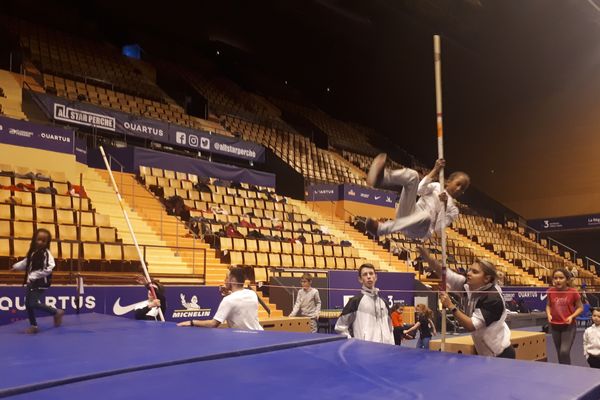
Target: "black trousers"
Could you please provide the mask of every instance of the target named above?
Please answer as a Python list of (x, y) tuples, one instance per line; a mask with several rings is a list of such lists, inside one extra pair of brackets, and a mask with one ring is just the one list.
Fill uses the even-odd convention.
[(57, 313), (57, 309), (46, 305), (40, 302), (40, 298), (43, 295), (44, 291), (43, 289), (33, 288), (27, 287), (26, 292), (26, 310), (28, 314), (29, 321), (32, 326), (37, 326), (34, 309), (38, 309), (44, 311), (49, 314), (54, 315)]
[(498, 355), (497, 354), (497, 358), (501, 358), (514, 359), (516, 358), (516, 353), (512, 345), (509, 345), (506, 349), (502, 350), (504, 351)]
[(588, 363), (591, 368), (596, 368), (600, 369), (600, 357), (598, 356), (594, 356), (590, 355), (587, 360)]

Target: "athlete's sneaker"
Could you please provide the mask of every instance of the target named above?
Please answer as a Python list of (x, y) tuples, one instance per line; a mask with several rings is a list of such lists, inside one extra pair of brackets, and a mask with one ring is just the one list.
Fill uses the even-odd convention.
[(367, 184), (372, 187), (379, 187), (382, 182), (384, 174), (384, 169), (387, 159), (387, 154), (381, 153), (375, 157), (372, 163), (367, 176)]
[(24, 333), (29, 334), (35, 334), (39, 332), (39, 328), (36, 326), (29, 326), (24, 332)]
[(62, 319), (65, 312), (65, 311), (61, 309), (60, 308), (54, 316), (54, 326), (57, 327), (61, 325), (62, 323)]

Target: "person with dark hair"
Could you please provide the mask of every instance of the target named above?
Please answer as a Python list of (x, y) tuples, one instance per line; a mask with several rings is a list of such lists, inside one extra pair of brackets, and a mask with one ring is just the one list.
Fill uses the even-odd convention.
[(365, 227), (368, 232), (375, 236), (380, 236), (400, 232), (413, 239), (426, 239), (450, 225), (459, 216), (459, 210), (454, 201), (457, 197), (461, 196), (470, 184), (470, 176), (463, 172), (455, 172), (450, 175), (443, 188), (435, 181), (439, 176), (440, 171), (445, 167), (445, 160), (439, 159), (429, 174), (419, 181), (419, 174), (414, 170), (407, 168), (392, 170), (385, 169), (387, 158), (386, 153), (380, 153), (373, 161), (367, 177), (367, 184), (374, 187), (401, 191), (395, 219), (380, 223), (376, 220), (370, 218), (366, 220)]
[[(148, 299), (146, 304), (142, 304), (137, 308), (135, 310), (135, 320), (159, 320), (158, 315), (158, 309), (160, 308), (164, 317), (166, 314), (166, 310), (167, 306), (164, 286), (159, 282), (155, 280), (148, 282), (144, 276), (136, 276), (136, 282), (145, 286), (148, 290)], [(154, 294), (151, 292), (150, 287), (154, 288)]]
[(212, 319), (208, 320), (194, 320), (186, 321), (176, 324), (179, 326), (202, 327), (207, 328), (216, 328), (226, 321), (229, 328), (248, 330), (263, 330), (258, 319), (258, 305), (259, 303), (257, 294), (252, 290), (244, 288), (245, 277), (244, 270), (239, 267), (231, 267), (228, 272), (223, 289), (225, 295)]
[[(516, 354), (510, 340), (510, 330), (506, 322), (507, 312), (501, 289), (496, 283), (497, 275), (496, 269), (493, 263), (484, 259), (477, 259), (470, 267), (465, 277), (447, 268), (446, 277), (448, 290), (456, 292), (465, 292), (466, 296), (462, 295), (462, 307), (460, 308), (454, 304), (452, 298), (445, 292), (440, 292), (440, 300), (443, 306), (449, 310), (459, 324), (471, 334), (478, 355), (515, 359)], [(436, 273), (441, 277), (442, 266), (421, 246), (419, 250), (423, 258)]]
[(576, 289), (569, 286), (569, 282), (572, 278), (569, 271), (565, 268), (559, 268), (553, 271), (553, 287), (549, 288), (547, 292), (547, 302), (546, 311), (554, 344), (558, 355), (559, 364), (571, 364), (570, 353), (576, 334), (576, 317), (583, 312), (583, 307), (580, 295)]
[(369, 263), (365, 263), (360, 266), (358, 270), (358, 281), (362, 284), (361, 293), (351, 298), (345, 306), (335, 326), (335, 331), (348, 337), (358, 339), (375, 342), (390, 344), (394, 344), (393, 327), (387, 302), (382, 299), (379, 295), (379, 291), (375, 286), (377, 279), (376, 271), (373, 265)]
[(600, 368), (600, 308), (592, 308), (592, 320), (593, 324), (585, 330), (583, 337), (583, 341), (584, 355), (590, 367), (595, 368)]
[(319, 291), (315, 288), (311, 287), (312, 281), (312, 275), (308, 273), (304, 273), (300, 281), (302, 287), (298, 292), (294, 306), (289, 316), (294, 317), (298, 315), (310, 318), (310, 327), (312, 333), (316, 333), (318, 329), (318, 324), (317, 324), (321, 307), (321, 301)]
[(419, 338), (417, 342), (416, 348), (429, 350), (430, 341), (433, 335), (437, 334), (435, 325), (433, 321), (433, 313), (431, 309), (424, 304), (418, 304), (416, 308), (418, 320), (412, 327), (404, 332), (404, 334), (409, 335), (414, 331), (419, 330)]
[(25, 258), (12, 266), (11, 270), (16, 270), (25, 271), (24, 282), (26, 286), (26, 308), (28, 315), (30, 326), (25, 332), (31, 334), (37, 333), (39, 329), (37, 323), (34, 310), (38, 309), (54, 316), (54, 325), (58, 327), (62, 322), (62, 318), (64, 314), (64, 310), (48, 306), (40, 301), (45, 289), (50, 288), (51, 282), (52, 272), (55, 266), (55, 261), (50, 251), (50, 245), (52, 238), (50, 232), (45, 229), (37, 229), (32, 238), (29, 249)]

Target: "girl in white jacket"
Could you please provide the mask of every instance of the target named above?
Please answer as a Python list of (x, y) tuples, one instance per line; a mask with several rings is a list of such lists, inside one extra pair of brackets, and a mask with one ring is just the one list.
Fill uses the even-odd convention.
[(29, 250), (25, 258), (12, 266), (12, 270), (25, 271), (24, 282), (26, 286), (26, 308), (28, 315), (30, 326), (25, 332), (33, 334), (38, 332), (38, 328), (34, 310), (37, 309), (44, 311), (54, 316), (54, 326), (60, 326), (62, 322), (62, 318), (64, 314), (63, 310), (48, 306), (40, 301), (45, 289), (50, 288), (52, 272), (55, 266), (55, 261), (50, 251), (51, 235), (49, 231), (45, 229), (37, 229), (32, 238)]

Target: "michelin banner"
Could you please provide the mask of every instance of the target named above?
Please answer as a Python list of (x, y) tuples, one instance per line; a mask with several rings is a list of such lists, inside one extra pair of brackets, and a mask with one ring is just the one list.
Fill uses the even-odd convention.
[(259, 162), (264, 162), (265, 154), (265, 148), (258, 144), (233, 138), (196, 130), (168, 123), (163, 121), (146, 118), (109, 109), (78, 101), (70, 101), (59, 97), (38, 93), (33, 94), (37, 98), (45, 113), (54, 120), (82, 126), (93, 127), (104, 130), (189, 148), (195, 150), (218, 154), (236, 158)]
[[(143, 307), (147, 297), (147, 290), (139, 286), (94, 286), (85, 288), (85, 292), (79, 300), (81, 313), (87, 313), (92, 312), (134, 318), (134, 310), (139, 307)], [(208, 319), (214, 315), (222, 298), (217, 287), (211, 286), (172, 286), (166, 288), (167, 307), (166, 320), (178, 322), (189, 319)], [(25, 307), (25, 288), (17, 286), (0, 286), (0, 325), (27, 318)], [(76, 313), (77, 305), (76, 286), (56, 286), (48, 289), (44, 300), (46, 304), (63, 309), (69, 314)], [(40, 312), (35, 312), (38, 317), (45, 316)]]
[(74, 153), (75, 140), (73, 131), (57, 127), (33, 123), (5, 117), (0, 117), (0, 143), (15, 145), (71, 154)]

